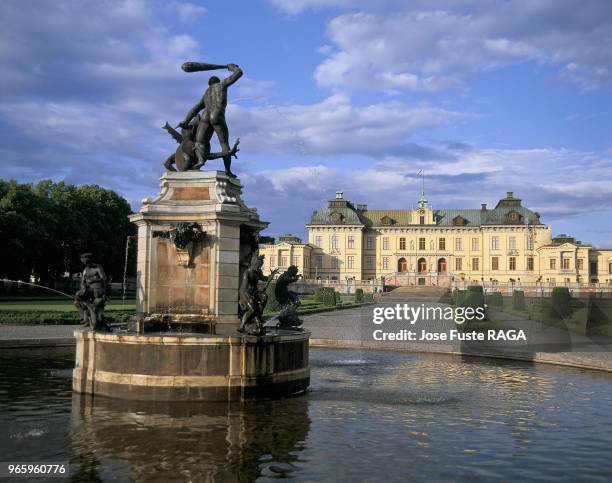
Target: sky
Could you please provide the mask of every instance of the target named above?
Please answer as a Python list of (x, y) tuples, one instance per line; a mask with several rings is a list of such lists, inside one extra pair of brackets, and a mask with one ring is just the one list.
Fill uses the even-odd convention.
[[(338, 190), (355, 203), (366, 204), (372, 209), (408, 209), (416, 204), (423, 181), (432, 208), (478, 208), (482, 202), (492, 206), (510, 190), (553, 227), (553, 234), (567, 233), (600, 247), (612, 247), (612, 4), (607, 0), (411, 0), (231, 0), (202, 2), (125, 0), (86, 1), (3, 0), (0, 4), (0, 178), (29, 182), (49, 179), (79, 184), (95, 183), (118, 191), (138, 210), (142, 198), (157, 195), (163, 162), (177, 147), (161, 126), (168, 120), (174, 126), (199, 99), (207, 85), (208, 73), (184, 73), (179, 66), (186, 61), (239, 64), (246, 75), (230, 88), (227, 115), (231, 143), (239, 136), (241, 150), (232, 167), (244, 185), (243, 199), (270, 223), (267, 235), (291, 233), (304, 237), (311, 212), (326, 205)], [(207, 165), (222, 170), (222, 161), (210, 161)]]

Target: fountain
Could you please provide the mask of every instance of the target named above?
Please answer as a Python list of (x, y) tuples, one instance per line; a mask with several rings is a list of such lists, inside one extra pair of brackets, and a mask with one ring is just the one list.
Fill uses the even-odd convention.
[[(212, 77), (205, 95), (207, 110), (198, 116), (203, 104), (198, 104), (179, 125), (183, 130), (180, 134), (168, 125), (164, 126), (181, 145), (165, 164), (167, 171), (161, 176), (161, 191), (157, 197), (144, 199), (141, 209), (130, 218), (137, 226), (137, 312), (124, 331), (99, 331), (88, 327), (74, 331), (77, 341), (76, 364), (73, 375), (73, 390), (78, 393), (144, 400), (226, 401), (283, 396), (303, 391), (309, 386), (310, 374), (308, 356), (309, 333), (292, 327), (274, 328), (264, 327), (262, 314), (267, 298), (258, 283), (266, 280), (257, 264), (259, 232), (269, 224), (261, 221), (256, 209), (247, 207), (242, 200), (242, 184), (231, 171), (231, 157), (236, 156), (238, 141), (231, 150), (223, 130), (211, 129), (210, 111), (215, 109), (215, 99), (209, 99), (211, 93), (225, 97), (227, 88), (243, 74), (234, 63), (227, 66), (187, 63), (182, 68), (189, 72), (227, 67), (233, 73), (224, 80)], [(199, 171), (206, 161), (223, 157), (225, 171)], [(210, 137), (214, 131), (223, 135), (219, 139), (223, 152), (210, 154)], [(223, 103), (216, 110), (225, 110)]]

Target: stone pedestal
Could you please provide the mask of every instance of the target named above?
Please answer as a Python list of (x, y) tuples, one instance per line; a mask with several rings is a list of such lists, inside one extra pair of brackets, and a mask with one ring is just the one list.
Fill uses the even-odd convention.
[(73, 390), (78, 393), (128, 399), (166, 401), (237, 401), (249, 399), (279, 397), (305, 391), (310, 381), (309, 356), (309, 333), (278, 330), (261, 337), (249, 336), (213, 336), (209, 335), (104, 333), (79, 328), (74, 334), (76, 339), (76, 364), (73, 373)]
[[(253, 246), (253, 236), (268, 225), (261, 221), (256, 210), (246, 207), (241, 199), (242, 188), (238, 179), (230, 178), (222, 171), (189, 171), (185, 172), (166, 172), (161, 178), (161, 193), (154, 199), (145, 199), (141, 209), (130, 218), (138, 227), (137, 280), (137, 314), (135, 326), (138, 332), (170, 330), (216, 334), (234, 334), (238, 324), (238, 293), (242, 263), (248, 263)], [(182, 223), (197, 223), (205, 234), (203, 240), (192, 247), (192, 255), (188, 250), (178, 248), (168, 233)]]

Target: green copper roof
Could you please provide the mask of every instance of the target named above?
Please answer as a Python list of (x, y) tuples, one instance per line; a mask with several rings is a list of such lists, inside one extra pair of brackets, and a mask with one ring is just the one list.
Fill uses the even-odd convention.
[[(533, 211), (521, 206), (508, 207), (499, 205), (495, 208), (486, 210), (478, 209), (442, 209), (434, 211), (437, 226), (456, 226), (454, 220), (459, 216), (465, 220), (464, 226), (499, 225), (522, 225), (526, 223), (533, 224), (542, 224), (539, 218)], [(410, 224), (410, 210), (358, 210), (349, 203), (342, 207), (324, 208), (313, 212), (310, 223), (312, 225), (345, 225), (384, 226), (383, 217), (389, 217), (392, 221), (391, 226), (416, 226)], [(511, 220), (508, 215), (513, 211), (519, 214), (518, 220)]]

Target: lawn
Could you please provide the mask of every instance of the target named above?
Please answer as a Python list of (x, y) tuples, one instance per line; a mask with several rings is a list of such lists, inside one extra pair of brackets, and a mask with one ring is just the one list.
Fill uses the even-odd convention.
[[(76, 324), (79, 320), (78, 313), (71, 299), (66, 298), (43, 296), (39, 297), (31, 296), (0, 298), (0, 324)], [(121, 299), (112, 298), (106, 303), (105, 314), (110, 321), (119, 321), (135, 312), (135, 302), (134, 298), (126, 299), (124, 303)]]

